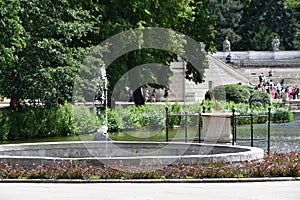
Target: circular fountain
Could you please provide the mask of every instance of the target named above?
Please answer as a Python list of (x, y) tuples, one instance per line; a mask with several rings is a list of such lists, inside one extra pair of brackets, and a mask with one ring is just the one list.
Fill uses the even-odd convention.
[(158, 142), (121, 142), (111, 141), (107, 142), (93, 141), (86, 142), (60, 142), (38, 143), (0, 145), (0, 162), (18, 163), (23, 165), (42, 164), (50, 164), (55, 162), (70, 161), (80, 163), (100, 164), (111, 165), (115, 164), (130, 165), (168, 165), (179, 162), (186, 164), (193, 162), (198, 162), (203, 163), (213, 161), (235, 162), (239, 162), (247, 160), (255, 160), (263, 158), (264, 153), (262, 149), (253, 147), (236, 146), (217, 144), (180, 143)]

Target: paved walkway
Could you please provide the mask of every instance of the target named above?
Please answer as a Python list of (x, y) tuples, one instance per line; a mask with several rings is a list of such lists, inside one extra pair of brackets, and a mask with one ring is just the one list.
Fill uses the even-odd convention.
[(84, 184), (38, 183), (0, 183), (0, 199), (3, 200), (82, 200), (84, 199), (89, 200), (160, 200), (183, 200), (187, 199), (192, 200), (197, 199), (206, 200), (215, 200), (219, 199), (224, 200), (294, 200), (300, 200), (300, 181), (286, 181), (284, 182), (274, 182), (230, 183), (145, 183), (98, 183)]

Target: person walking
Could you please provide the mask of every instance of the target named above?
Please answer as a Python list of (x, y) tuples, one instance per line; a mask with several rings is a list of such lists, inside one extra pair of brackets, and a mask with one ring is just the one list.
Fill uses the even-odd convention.
[(154, 88), (151, 95), (151, 102), (154, 102), (152, 103), (156, 102), (156, 92)]

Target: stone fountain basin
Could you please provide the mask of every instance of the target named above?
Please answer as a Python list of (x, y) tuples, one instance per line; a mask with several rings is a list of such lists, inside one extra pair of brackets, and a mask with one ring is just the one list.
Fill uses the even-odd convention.
[(264, 155), (263, 149), (252, 147), (236, 146), (220, 144), (186, 143), (164, 142), (121, 142), (111, 141), (107, 142), (99, 141), (89, 141), (85, 142), (81, 141), (79, 142), (58, 142), (36, 143), (16, 144), (0, 145), (0, 162), (18, 163), (23, 165), (42, 164), (49, 164), (62, 161), (71, 162), (97, 164), (104, 164), (109, 165), (113, 164), (134, 165), (169, 165), (173, 163), (180, 162), (186, 164), (193, 162), (207, 163), (211, 161), (238, 162), (262, 159)]

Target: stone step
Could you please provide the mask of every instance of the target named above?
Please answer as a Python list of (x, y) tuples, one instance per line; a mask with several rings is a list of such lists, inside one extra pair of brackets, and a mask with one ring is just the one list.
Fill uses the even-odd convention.
[(300, 110), (291, 110), (291, 111), (294, 115), (294, 120), (296, 121), (300, 121)]

